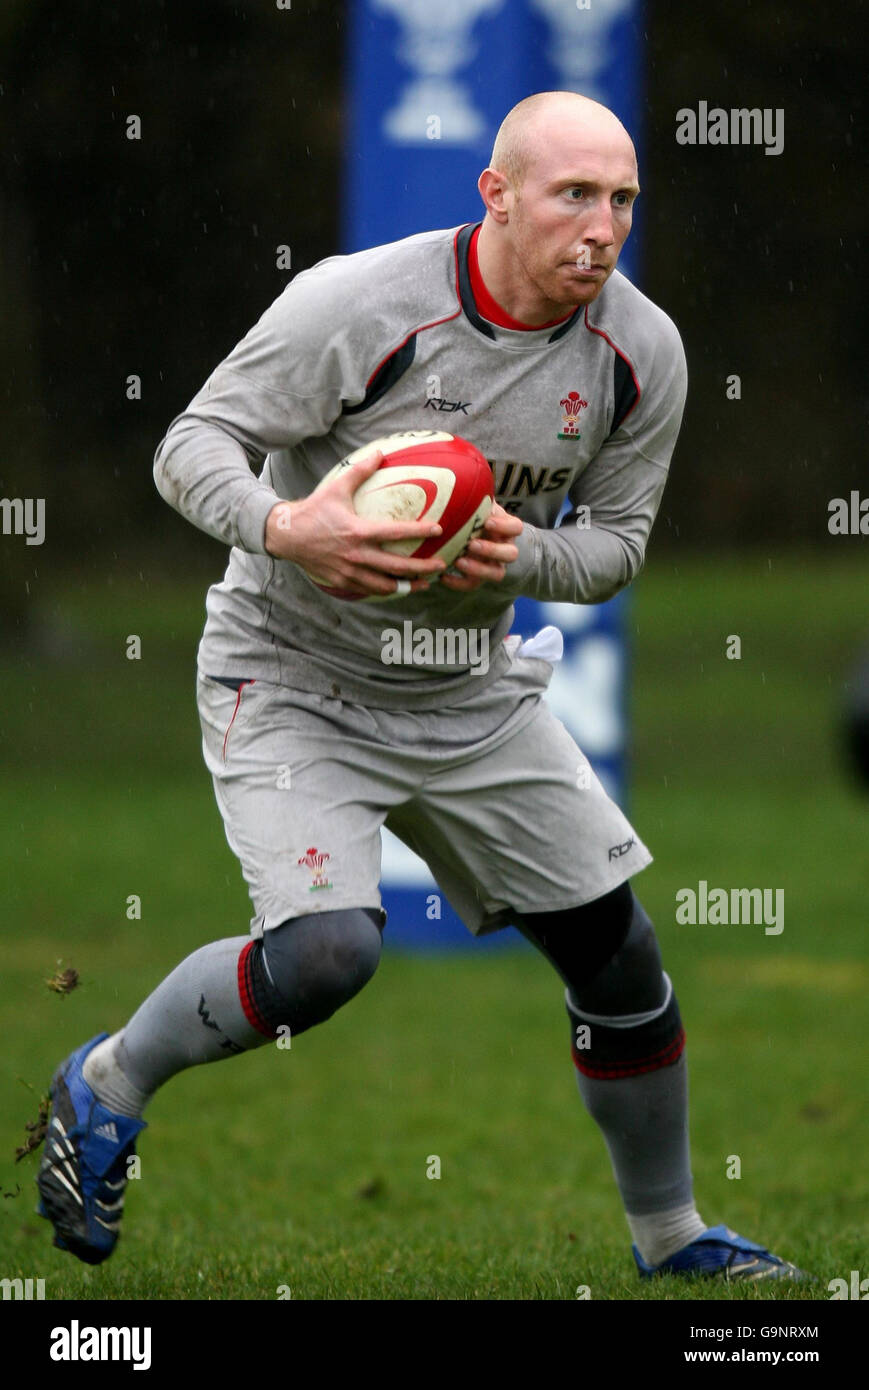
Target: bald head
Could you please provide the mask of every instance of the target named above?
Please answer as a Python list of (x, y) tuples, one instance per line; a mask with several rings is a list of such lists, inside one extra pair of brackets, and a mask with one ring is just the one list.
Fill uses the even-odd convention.
[(554, 140), (559, 143), (575, 141), (629, 151), (635, 162), (634, 146), (625, 128), (609, 108), (577, 93), (562, 91), (553, 91), (534, 94), (522, 100), (510, 110), (500, 126), (493, 146), (490, 167), (503, 173), (515, 189), (520, 187), (530, 166), (552, 147)]
[(577, 93), (556, 91), (534, 94), (510, 110), (498, 132), (490, 163), (477, 182), (486, 212), (476, 243), (478, 266), (488, 291), (509, 317), (528, 327), (548, 323), (597, 298), (615, 267), (622, 246), (630, 230), (633, 204), (639, 190), (635, 151), (630, 136), (611, 110)]

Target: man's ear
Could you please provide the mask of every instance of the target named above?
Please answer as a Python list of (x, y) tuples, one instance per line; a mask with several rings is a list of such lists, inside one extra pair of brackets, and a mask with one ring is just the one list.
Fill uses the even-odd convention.
[(512, 203), (512, 190), (507, 176), (497, 170), (487, 167), (482, 173), (478, 181), (478, 188), (487, 212), (496, 222), (504, 224), (508, 221), (509, 210)]

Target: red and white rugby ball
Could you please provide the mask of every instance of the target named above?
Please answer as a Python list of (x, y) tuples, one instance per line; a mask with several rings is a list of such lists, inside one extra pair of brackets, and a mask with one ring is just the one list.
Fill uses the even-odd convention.
[[(387, 552), (420, 558), (440, 557), (448, 567), (459, 557), (475, 534), (481, 530), (492, 508), (494, 497), (492, 469), (484, 455), (469, 441), (442, 431), (420, 430), (392, 434), (359, 448), (338, 463), (318, 484), (318, 490), (376, 449), (385, 455), (378, 469), (354, 492), (353, 501), (357, 514), (368, 519), (404, 521), (427, 520), (442, 526), (441, 536), (385, 542), (382, 547)], [(314, 575), (308, 576), (327, 593), (338, 598), (358, 599), (362, 596), (327, 586)], [(373, 595), (366, 601), (387, 600), (400, 595)]]

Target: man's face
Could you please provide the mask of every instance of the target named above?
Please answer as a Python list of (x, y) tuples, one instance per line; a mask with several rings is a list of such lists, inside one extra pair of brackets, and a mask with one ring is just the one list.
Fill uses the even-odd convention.
[(633, 200), (639, 191), (635, 158), (628, 137), (617, 128), (571, 139), (566, 133), (535, 142), (520, 186), (504, 195), (509, 214), (507, 229), (515, 273), (528, 290), (535, 288), (543, 301), (564, 311), (595, 300), (612, 271), (631, 227)]

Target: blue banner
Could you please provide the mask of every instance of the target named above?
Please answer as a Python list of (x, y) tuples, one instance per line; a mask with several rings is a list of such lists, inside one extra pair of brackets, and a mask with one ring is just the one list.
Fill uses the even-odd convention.
[[(497, 128), (511, 106), (534, 91), (576, 90), (613, 108), (633, 137), (641, 160), (641, 0), (357, 0), (349, 6), (346, 97), (343, 245), (349, 251), (389, 242), (417, 232), (479, 220), (484, 212), (475, 183), (489, 159)], [(564, 658), (555, 669), (547, 699), (588, 757), (612, 797), (625, 803), (626, 657), (623, 633), (625, 595), (603, 605), (583, 606), (518, 602), (514, 630), (528, 636), (549, 623), (561, 629), (565, 640)], [(394, 945), (430, 948), (471, 944), (471, 938), (434, 883), (424, 864), (389, 833), (384, 831), (383, 898), (389, 917), (387, 940)], [(640, 225), (637, 217), (618, 267), (636, 282)], [(516, 944), (512, 931), (479, 939), (485, 945)]]

